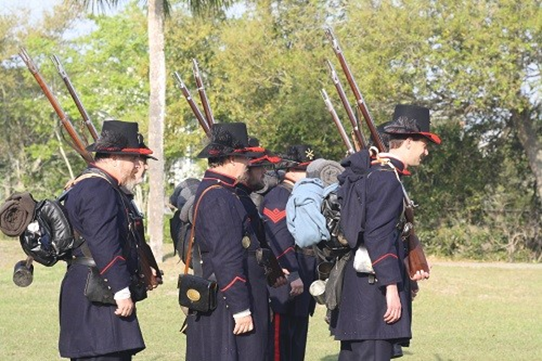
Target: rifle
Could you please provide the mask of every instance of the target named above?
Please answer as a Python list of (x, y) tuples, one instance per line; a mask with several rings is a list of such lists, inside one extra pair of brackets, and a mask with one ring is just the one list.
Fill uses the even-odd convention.
[[(91, 154), (86, 150), (83, 142), (66, 114), (44, 80), (34, 62), (24, 48), (19, 55), (35, 78), (53, 107), (60, 119), (64, 127), (70, 136), (73, 142), (69, 144), (84, 158), (87, 163), (92, 163), (94, 160)], [(151, 266), (158, 272), (160, 272), (153, 254), (143, 237), (143, 242), (140, 242), (141, 247), (138, 247), (138, 251), (142, 265), (142, 271), (146, 280), (151, 280), (152, 283), (152, 277), (146, 275), (152, 274)], [(53, 61), (56, 65), (61, 65), (56, 56)], [(83, 110), (84, 108), (79, 100), (79, 104)], [(88, 130), (92, 132), (90, 126)], [(55, 63), (55, 60), (59, 62)], [(94, 128), (91, 122), (92, 128)]]
[(332, 116), (333, 120), (339, 131), (341, 137), (345, 145), (346, 145), (348, 154), (354, 154), (355, 151), (346, 132), (342, 123), (339, 118), (327, 93), (323, 88), (321, 91), (321, 93), (328, 110)]
[(48, 99), (60, 119), (63, 126), (70, 136), (73, 142), (69, 145), (80, 154), (87, 163), (92, 163), (94, 160), (92, 154), (85, 149), (84, 141), (79, 136), (76, 130), (73, 126), (67, 115), (39, 72), (38, 68), (30, 56), (23, 47), (19, 54), (22, 59), (40, 86), (43, 92)]
[[(326, 28), (325, 32), (332, 45), (334, 51), (340, 63), (344, 73), (353, 92), (357, 102), (358, 108), (362, 115), (370, 131), (373, 140), (379, 152), (383, 152), (387, 150), (382, 139), (375, 126), (372, 118), (366, 106), (361, 93), (354, 79), (338, 41), (330, 28)], [(407, 263), (408, 273), (411, 278), (419, 271), (430, 272), (429, 266), (421, 244), (414, 230), (414, 211), (413, 213), (414, 204), (410, 199), (401, 181), (399, 179), (404, 195), (407, 204), (405, 208), (405, 218), (410, 226), (410, 230), (407, 239), (408, 250)]]
[(344, 90), (337, 74), (333, 66), (329, 60), (326, 60), (326, 63), (330, 71), (330, 75), (338, 93), (340, 99), (347, 113), (349, 119), (353, 128), (353, 132), (360, 149), (366, 148), (367, 143), (363, 135), (360, 130), (358, 122), (354, 114), (346, 96)]
[(404, 212), (406, 220), (405, 228), (403, 233), (406, 233), (408, 249), (408, 253), (406, 261), (407, 268), (410, 278), (413, 278), (418, 271), (423, 271), (429, 273), (430, 269), (422, 246), (417, 235), (416, 236), (414, 225), (414, 209), (415, 205), (408, 195), (403, 184), (399, 179), (406, 203)]
[(210, 127), (197, 105), (194, 101), (189, 91), (178, 73), (179, 72), (174, 72), (174, 76), (177, 81), (178, 86), (188, 103), (197, 119), (200, 125), (203, 129), (206, 135), (210, 135)]
[(63, 80), (81, 115), (85, 124), (91, 135), (95, 142), (99, 137), (98, 133), (91, 120), (89, 115), (81, 102), (69, 77), (65, 71), (59, 59), (56, 55), (52, 55), (51, 59), (53, 63), (56, 67), (59, 74)]
[(386, 151), (386, 148), (376, 128), (360, 91), (350, 70), (338, 41), (330, 28), (326, 28), (325, 31), (328, 38), (331, 42), (334, 51), (338, 59), (349, 84), (355, 96), (358, 108), (363, 116), (372, 136), (373, 140), (380, 152)]
[[(143, 216), (133, 199), (130, 199), (129, 202), (136, 216), (139, 217), (139, 222), (136, 218), (134, 221), (135, 225), (132, 233), (136, 241), (141, 268), (142, 279), (146, 286), (146, 289), (150, 290), (155, 288), (159, 285), (163, 283), (162, 277), (163, 273), (160, 269), (150, 247), (145, 240), (145, 235), (143, 225)], [(152, 273), (153, 268), (157, 273)]]
[(193, 59), (193, 71), (196, 84), (198, 88), (197, 89), (200, 96), (201, 101), (206, 117), (209, 128), (215, 123), (214, 119), (209, 103), (201, 77), (197, 61), (196, 59)]

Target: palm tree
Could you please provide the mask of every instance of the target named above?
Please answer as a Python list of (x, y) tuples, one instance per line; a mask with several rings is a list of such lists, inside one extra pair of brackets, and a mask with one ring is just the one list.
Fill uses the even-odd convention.
[[(156, 258), (160, 263), (163, 259), (163, 234), (165, 195), (164, 185), (165, 179), (163, 141), (165, 117), (166, 75), (165, 55), (164, 48), (165, 44), (164, 25), (166, 14), (169, 14), (170, 4), (168, 0), (147, 0), (148, 10), (149, 72), (150, 93), (149, 104), (149, 146), (153, 151), (158, 161), (150, 162), (149, 174), (150, 188), (149, 199), (154, 201), (149, 202), (148, 217), (148, 232), (150, 236), (150, 244)], [(193, 12), (197, 13), (207, 8), (214, 9), (231, 4), (228, 0), (187, 0)], [(86, 8), (92, 10), (105, 8), (105, 6), (114, 7), (118, 5), (119, 0), (80, 0)]]

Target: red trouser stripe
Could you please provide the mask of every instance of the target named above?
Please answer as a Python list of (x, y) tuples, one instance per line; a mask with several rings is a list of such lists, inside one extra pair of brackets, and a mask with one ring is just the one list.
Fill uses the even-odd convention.
[(280, 314), (276, 313), (274, 315), (274, 361), (280, 361), (281, 357), (280, 356), (280, 320), (281, 322)]

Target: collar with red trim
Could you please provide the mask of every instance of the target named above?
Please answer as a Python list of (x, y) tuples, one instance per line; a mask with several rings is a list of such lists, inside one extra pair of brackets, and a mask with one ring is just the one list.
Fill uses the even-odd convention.
[(403, 162), (389, 153), (379, 153), (378, 158), (373, 156), (371, 158), (371, 166), (379, 164), (381, 165), (388, 161), (390, 162), (400, 175), (405, 176), (410, 176), (411, 174), (408, 170)]
[(204, 175), (203, 179), (201, 180), (214, 180), (223, 185), (230, 187), (234, 187), (238, 184), (238, 180), (228, 175), (221, 173), (218, 172), (214, 170), (207, 170)]

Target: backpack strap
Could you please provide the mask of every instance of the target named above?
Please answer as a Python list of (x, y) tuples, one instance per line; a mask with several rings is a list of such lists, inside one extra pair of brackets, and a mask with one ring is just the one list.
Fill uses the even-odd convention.
[(194, 218), (192, 223), (192, 227), (190, 235), (189, 242), (184, 270), (184, 274), (188, 274), (189, 267), (192, 256), (192, 251), (195, 235), (196, 222), (198, 213), (198, 209), (201, 201), (203, 197), (209, 190), (219, 188), (222, 186), (216, 184), (212, 185), (204, 190), (198, 200), (194, 208)]
[(407, 206), (415, 207), (413, 201), (409, 198), (408, 194), (400, 177), (397, 169), (393, 164), (389, 158), (380, 158), (378, 154), (376, 156), (376, 161), (382, 165), (389, 166), (394, 172), (399, 183), (400, 183), (404, 198)]

